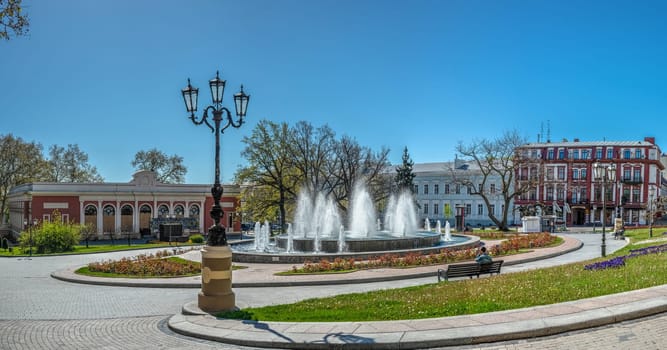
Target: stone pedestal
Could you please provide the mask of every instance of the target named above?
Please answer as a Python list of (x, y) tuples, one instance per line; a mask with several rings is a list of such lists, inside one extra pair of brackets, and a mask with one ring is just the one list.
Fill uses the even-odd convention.
[(224, 246), (207, 246), (201, 251), (202, 257), (202, 288), (198, 296), (198, 307), (202, 310), (210, 313), (235, 309), (235, 296), (232, 290), (232, 252), (230, 247), (226, 245)]
[(541, 231), (540, 217), (536, 216), (525, 216), (521, 218), (522, 222), (522, 232), (524, 233), (541, 232), (542, 230)]

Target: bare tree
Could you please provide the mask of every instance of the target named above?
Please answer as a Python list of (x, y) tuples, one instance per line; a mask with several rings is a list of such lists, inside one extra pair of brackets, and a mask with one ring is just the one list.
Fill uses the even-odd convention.
[(155, 172), (157, 175), (157, 181), (164, 183), (184, 183), (187, 168), (183, 164), (183, 158), (177, 155), (168, 156), (164, 153), (154, 148), (150, 150), (137, 152), (134, 159), (130, 164), (138, 170), (147, 170)]
[(341, 140), (337, 143), (336, 152), (336, 159), (331, 170), (336, 179), (334, 188), (332, 192), (339, 207), (343, 212), (347, 212), (347, 204), (350, 200), (355, 186), (358, 182), (366, 183), (370, 194), (376, 202), (385, 200), (388, 195), (386, 190), (388, 186), (387, 182), (392, 180), (383, 175), (385, 170), (389, 165), (388, 159), (389, 149), (383, 148), (378, 152), (373, 152), (370, 148), (359, 145), (356, 140), (348, 136), (343, 136)]
[(98, 173), (96, 168), (88, 163), (88, 155), (84, 152), (80, 150), (78, 145), (69, 144), (66, 149), (56, 145), (51, 146), (49, 150), (50, 159), (48, 160), (49, 166), (48, 170), (49, 174), (49, 181), (58, 182), (104, 182), (103, 177)]
[[(538, 159), (534, 159), (529, 156), (517, 152), (516, 148), (526, 143), (525, 138), (521, 137), (517, 131), (505, 132), (499, 139), (491, 140), (484, 139), (472, 141), (469, 145), (459, 142), (456, 148), (457, 153), (462, 156), (462, 160), (470, 162), (474, 165), (475, 170), (480, 172), (479, 177), (474, 177), (456, 165), (451, 171), (454, 182), (470, 189), (470, 194), (480, 196), (485, 204), (491, 220), (497, 225), (500, 230), (508, 230), (508, 220), (510, 204), (514, 198), (534, 188), (536, 184), (537, 178), (532, 181), (516, 181), (516, 176), (523, 167), (537, 166)], [(499, 195), (504, 205), (499, 218), (494, 212), (490, 210), (491, 202)], [(492, 192), (489, 183), (499, 181), (499, 187)]]
[(291, 156), (292, 165), (298, 170), (301, 184), (306, 187), (308, 191), (312, 192), (317, 191), (331, 192), (332, 174), (328, 171), (330, 164), (334, 157), (336, 144), (335, 138), (335, 134), (329, 126), (325, 125), (316, 129), (309, 123), (304, 121), (300, 121), (292, 128), (289, 134), (288, 151)]

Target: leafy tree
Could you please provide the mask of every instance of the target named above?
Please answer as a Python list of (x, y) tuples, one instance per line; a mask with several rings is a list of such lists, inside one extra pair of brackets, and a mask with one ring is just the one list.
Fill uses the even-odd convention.
[(66, 149), (56, 145), (51, 146), (49, 150), (50, 159), (48, 160), (49, 166), (49, 181), (58, 182), (70, 182), (74, 183), (87, 182), (104, 182), (103, 177), (99, 175), (96, 168), (88, 163), (88, 155), (84, 152), (80, 150), (78, 145), (69, 144)]
[(183, 164), (183, 158), (177, 155), (168, 156), (164, 153), (154, 148), (150, 150), (137, 152), (134, 159), (131, 164), (137, 171), (142, 170), (147, 170), (155, 172), (157, 175), (157, 180), (162, 183), (168, 183), (172, 184), (177, 183), (184, 183), (187, 168)]
[(28, 17), (22, 10), (22, 0), (0, 0), (0, 39), (10, 40), (12, 31), (15, 36), (23, 35), (27, 34), (29, 25)]
[[(278, 207), (281, 227), (285, 228), (285, 219), (288, 201), (293, 201), (296, 196), (297, 185), (299, 178), (291, 160), (288, 143), (291, 138), (289, 126), (285, 123), (278, 124), (267, 120), (262, 120), (256, 126), (250, 136), (244, 137), (242, 141), (246, 146), (241, 154), (248, 160), (249, 165), (237, 171), (236, 178), (238, 182), (244, 185), (243, 196), (248, 196), (248, 203), (255, 204), (253, 209), (246, 207), (247, 212), (258, 214), (268, 214), (269, 208)], [(262, 197), (256, 197), (255, 193), (262, 193)]]
[[(515, 176), (520, 168), (528, 166), (536, 161), (517, 152), (516, 148), (526, 143), (526, 139), (520, 136), (517, 131), (506, 132), (499, 138), (492, 140), (483, 139), (474, 141), (466, 145), (461, 142), (457, 145), (456, 150), (463, 160), (471, 162), (478, 168), (480, 173), (480, 177), (472, 177), (469, 172), (464, 172), (459, 169), (451, 169), (454, 182), (469, 188), (472, 194), (481, 197), (487, 208), (489, 218), (497, 225), (499, 229), (505, 231), (509, 229), (507, 224), (510, 205), (514, 198), (534, 188), (534, 184), (527, 182), (515, 186)], [(489, 208), (496, 196), (500, 196), (504, 206), (499, 218)], [(496, 180), (500, 181), (498, 188), (492, 194), (489, 182)]]
[(36, 181), (40, 181), (46, 179), (45, 172), (47, 168), (47, 164), (42, 155), (42, 146), (38, 143), (33, 142), (29, 143), (10, 134), (4, 136), (0, 136), (0, 213), (2, 217), (0, 221), (4, 223), (6, 219), (8, 211), (7, 204), (7, 196), (10, 189), (15, 186)]
[(414, 185), (413, 181), (415, 177), (413, 170), (414, 163), (410, 157), (407, 146), (403, 149), (402, 162), (401, 166), (397, 167), (396, 170), (395, 182), (399, 193), (405, 190), (409, 190), (411, 194), (414, 193)]

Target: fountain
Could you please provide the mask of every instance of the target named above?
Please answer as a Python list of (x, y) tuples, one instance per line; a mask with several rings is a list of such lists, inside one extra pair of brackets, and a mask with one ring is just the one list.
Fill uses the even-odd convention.
[(431, 231), (430, 220), (427, 218), (425, 218), (424, 229), (426, 231)]
[(448, 220), (447, 219), (445, 226), (445, 232), (444, 241), (448, 242), (452, 240), (451, 231), (450, 225)]
[(430, 224), (425, 231), (417, 231), (417, 220), (415, 204), (412, 196), (408, 191), (396, 196), (392, 195), (388, 201), (384, 217), (384, 230), (381, 224), (382, 220), (377, 217), (373, 201), (367, 190), (362, 186), (356, 186), (351, 201), (347, 220), (349, 229), (344, 229), (341, 217), (333, 200), (320, 194), (313, 196), (304, 191), (298, 196), (293, 225), (288, 225), (287, 233), (277, 236), (275, 245), (268, 245), (268, 222), (261, 226), (255, 225), (255, 244), (232, 244), (234, 262), (299, 263), (325, 257), (331, 260), (339, 257), (344, 258), (366, 259), (386, 253), (403, 254), (418, 252), (423, 254), (439, 251), (445, 247), (467, 247), (476, 245), (479, 240), (464, 236), (449, 237), (447, 242), (443, 241), (439, 227), (437, 232), (430, 232)]

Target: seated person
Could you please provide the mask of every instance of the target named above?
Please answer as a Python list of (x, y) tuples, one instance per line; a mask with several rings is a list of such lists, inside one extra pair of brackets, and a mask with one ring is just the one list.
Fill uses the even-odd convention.
[(480, 251), (477, 255), (475, 259), (476, 262), (480, 264), (488, 264), (492, 262), (492, 259), (490, 255), (488, 255), (486, 247), (481, 247)]

